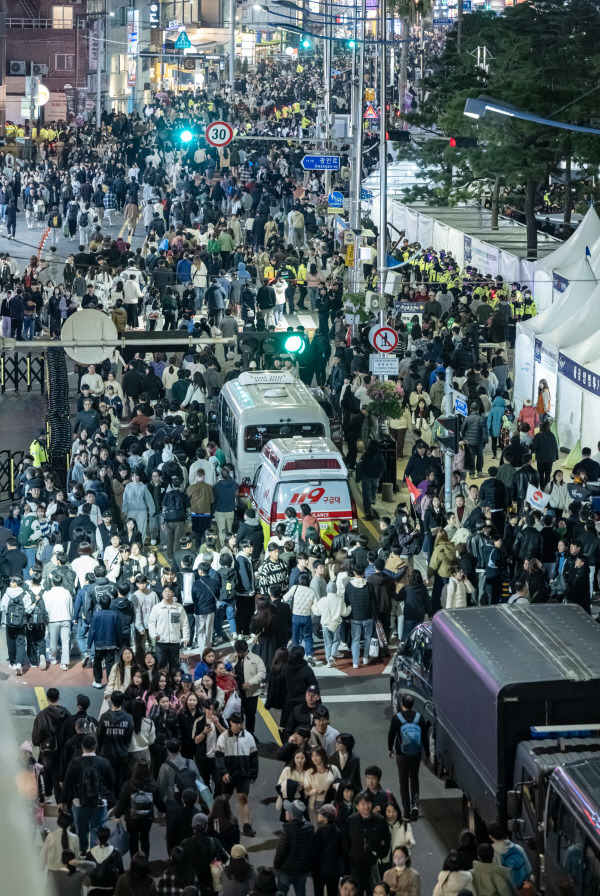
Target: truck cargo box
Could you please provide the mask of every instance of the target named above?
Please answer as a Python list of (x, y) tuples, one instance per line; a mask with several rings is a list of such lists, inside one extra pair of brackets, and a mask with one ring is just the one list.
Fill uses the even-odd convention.
[(434, 616), (432, 641), (433, 661), (433, 691), (436, 709), (436, 750), (442, 764), (485, 821), (505, 820), (505, 793), (511, 786), (516, 749), (519, 742), (530, 740), (530, 726), (600, 723), (600, 626), (578, 606), (563, 604), (540, 605), (478, 607), (439, 612)]

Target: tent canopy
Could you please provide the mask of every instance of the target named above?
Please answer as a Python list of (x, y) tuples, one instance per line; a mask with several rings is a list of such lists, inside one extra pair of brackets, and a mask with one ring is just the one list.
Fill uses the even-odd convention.
[(572, 260), (585, 255), (586, 246), (590, 247), (600, 239), (600, 220), (594, 208), (590, 207), (586, 215), (569, 239), (537, 263), (542, 267), (552, 274), (553, 270), (564, 276), (570, 278), (565, 269), (571, 266)]

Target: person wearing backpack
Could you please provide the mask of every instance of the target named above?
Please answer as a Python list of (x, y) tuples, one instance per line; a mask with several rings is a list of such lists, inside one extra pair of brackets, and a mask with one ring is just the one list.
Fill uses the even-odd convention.
[(113, 896), (118, 878), (124, 871), (122, 854), (117, 848), (109, 844), (110, 830), (107, 826), (100, 826), (96, 832), (98, 843), (86, 852), (86, 860), (95, 863), (95, 867), (89, 874), (90, 888), (87, 896)]
[(62, 230), (63, 220), (56, 204), (52, 209), (51, 213), (48, 219), (48, 227), (50, 230), (49, 245), (55, 247), (57, 246), (58, 238)]
[(27, 650), (27, 637), (26, 633), (27, 611), (31, 602), (31, 598), (28, 592), (24, 590), (22, 576), (12, 575), (9, 581), (9, 585), (4, 594), (0, 606), (5, 615), (6, 627), (6, 635), (9, 663), (9, 668), (15, 671), (18, 676), (22, 675), (23, 666), (29, 666)]
[(171, 477), (171, 488), (167, 490), (163, 498), (162, 507), (162, 533), (163, 541), (166, 546), (166, 556), (172, 557), (175, 544), (179, 545), (181, 538), (185, 531), (190, 507), (190, 499), (186, 493), (181, 490), (182, 480), (178, 477)]
[(401, 699), (400, 711), (392, 717), (388, 735), (388, 748), (391, 759), (395, 755), (398, 772), (401, 798), (405, 820), (417, 820), (419, 816), (419, 771), (422, 749), (422, 720), (420, 714), (414, 711), (414, 698), (409, 694), (404, 694)]
[(154, 819), (154, 806), (163, 813), (165, 805), (160, 795), (158, 786), (151, 773), (150, 767), (147, 760), (139, 760), (134, 767), (130, 779), (123, 784), (116, 805), (110, 815), (118, 822), (123, 815), (130, 840), (130, 854), (134, 855), (139, 849), (148, 856), (150, 851), (150, 832)]
[(46, 658), (46, 634), (49, 617), (43, 598), (42, 574), (38, 569), (34, 568), (31, 573), (28, 588), (30, 599), (29, 606), (26, 610), (26, 634), (28, 661), (30, 665), (45, 670), (47, 665)]
[(97, 844), (97, 829), (105, 824), (107, 816), (107, 799), (113, 792), (115, 776), (111, 765), (108, 760), (96, 754), (97, 739), (93, 734), (86, 734), (82, 741), (82, 756), (74, 759), (67, 768), (62, 788), (60, 792), (59, 811), (66, 811), (67, 804), (71, 803), (80, 845), (80, 852), (84, 853)]
[(33, 745), (39, 747), (40, 759), (44, 769), (44, 778), (47, 796), (51, 796), (55, 790), (58, 796), (60, 789), (58, 774), (58, 742), (57, 738), (62, 724), (71, 714), (67, 709), (59, 704), (60, 694), (57, 688), (52, 687), (47, 690), (46, 697), (48, 705), (38, 713), (34, 721), (31, 740)]
[(165, 805), (165, 811), (168, 830), (170, 824), (170, 820), (180, 808), (183, 802), (183, 792), (187, 789), (198, 791), (196, 781), (200, 779), (198, 768), (193, 760), (184, 758), (181, 754), (181, 744), (179, 738), (172, 737), (166, 742), (167, 756), (160, 769), (157, 780), (160, 797)]
[(526, 882), (530, 880), (532, 872), (532, 867), (523, 847), (509, 840), (506, 831), (499, 822), (489, 825), (488, 832), (494, 852), (494, 863), (509, 869), (512, 883), (516, 891), (521, 889)]

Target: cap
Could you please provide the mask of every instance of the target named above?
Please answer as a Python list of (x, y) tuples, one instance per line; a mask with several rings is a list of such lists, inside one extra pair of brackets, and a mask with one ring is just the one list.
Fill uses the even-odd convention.
[(245, 516), (249, 519), (255, 519), (256, 517), (256, 511), (252, 508), (247, 508), (245, 511)]
[(191, 674), (187, 673), (186, 673), (181, 676), (181, 682), (188, 683), (192, 683), (193, 679)]
[(240, 844), (237, 844), (232, 847), (230, 854), (231, 859), (238, 859), (247, 858), (247, 852), (244, 846)]
[(316, 685), (310, 685), (306, 690), (307, 693), (310, 693), (320, 695), (320, 690), (318, 686)]
[(208, 824), (208, 818), (206, 814), (202, 813), (198, 813), (193, 816), (192, 822), (192, 828), (195, 830), (203, 830), (207, 828)]
[(527, 406), (531, 406), (532, 404), (532, 400), (528, 398), (526, 400), (525, 398), (524, 405)]
[(283, 803), (284, 810), (290, 814), (293, 818), (298, 820), (302, 818), (304, 814), (306, 808), (304, 804), (298, 800), (291, 801), (285, 800)]
[(335, 820), (336, 814), (335, 807), (331, 804), (325, 804), (319, 808), (317, 814), (325, 817), (329, 819)]
[(251, 361), (249, 364), (249, 369), (257, 369), (257, 364), (255, 361)]
[(56, 544), (53, 549), (53, 554), (62, 553), (64, 553), (64, 546), (61, 544)]

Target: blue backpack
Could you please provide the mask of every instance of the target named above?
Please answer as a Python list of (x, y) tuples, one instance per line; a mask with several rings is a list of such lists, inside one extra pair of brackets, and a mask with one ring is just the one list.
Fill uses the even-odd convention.
[(528, 878), (531, 873), (531, 867), (523, 850), (513, 843), (501, 857), (501, 864), (510, 870), (511, 880), (516, 890), (520, 889)]
[(422, 749), (422, 745), (421, 730), (419, 724), (420, 714), (416, 712), (414, 720), (410, 722), (405, 719), (401, 712), (397, 712), (397, 717), (401, 723), (400, 736), (400, 750), (403, 755), (412, 756), (420, 756)]

